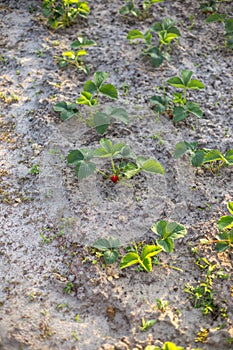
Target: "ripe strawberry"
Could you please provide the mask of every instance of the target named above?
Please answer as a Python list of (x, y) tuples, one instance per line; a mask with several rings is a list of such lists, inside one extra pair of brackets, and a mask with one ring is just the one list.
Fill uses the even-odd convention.
[(117, 174), (113, 175), (110, 177), (111, 181), (115, 183), (118, 182), (119, 179), (117, 175), (115, 175)]

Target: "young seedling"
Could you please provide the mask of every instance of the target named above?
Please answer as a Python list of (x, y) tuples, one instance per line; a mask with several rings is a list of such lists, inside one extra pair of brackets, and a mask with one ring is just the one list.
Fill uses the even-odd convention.
[(78, 36), (78, 39), (74, 41), (71, 45), (72, 50), (63, 52), (61, 56), (55, 56), (56, 61), (57, 61), (60, 66), (61, 67), (65, 67), (68, 65), (74, 65), (78, 70), (82, 71), (87, 74), (89, 74), (91, 67), (90, 65), (85, 65), (83, 61), (82, 57), (88, 54), (85, 48), (91, 46), (96, 45), (96, 42), (85, 37)]
[(77, 16), (80, 16), (85, 18), (90, 14), (90, 9), (87, 2), (80, 1), (76, 0), (43, 0), (42, 5), (42, 12), (45, 17), (48, 18), (47, 24), (50, 28), (55, 29), (66, 27), (68, 27), (75, 23)]
[(173, 121), (178, 122), (183, 120), (188, 117), (190, 113), (201, 119), (203, 113), (198, 103), (193, 102), (187, 100), (187, 90), (199, 90), (204, 88), (204, 84), (200, 81), (196, 79), (192, 79), (193, 71), (183, 69), (180, 76), (173, 77), (167, 80), (168, 85), (170, 85), (178, 89), (182, 89), (182, 92), (173, 92), (172, 99), (166, 96), (166, 91), (163, 96), (157, 95), (151, 97), (150, 101), (154, 106), (155, 111), (159, 113), (169, 112)]
[(156, 305), (158, 310), (159, 310), (163, 313), (165, 312), (169, 304), (168, 301), (163, 301), (162, 299), (158, 299), (157, 297), (156, 301)]
[(174, 248), (174, 240), (181, 238), (183, 238), (187, 233), (187, 232), (186, 228), (182, 225), (176, 222), (169, 222), (169, 223), (164, 220), (161, 220), (153, 225), (151, 229), (159, 238), (156, 240), (156, 244), (162, 248), (165, 252), (169, 253), (173, 252)]
[(142, 19), (148, 16), (148, 13), (150, 9), (153, 4), (159, 2), (163, 2), (163, 0), (145, 0), (141, 2), (143, 3), (138, 6), (136, 5), (135, 0), (125, 0), (126, 4), (120, 8), (119, 13), (124, 16), (133, 15), (133, 16), (139, 18), (137, 19)]
[(103, 252), (103, 256), (104, 260), (107, 265), (112, 264), (117, 261), (119, 256), (118, 251), (121, 245), (119, 239), (115, 239), (110, 237), (109, 239), (99, 239), (94, 242), (93, 247), (98, 250), (102, 252)]
[[(76, 175), (80, 180), (89, 176), (95, 172), (102, 174), (105, 178), (109, 178), (115, 183), (122, 179), (129, 179), (142, 171), (148, 172), (152, 174), (164, 174), (164, 170), (160, 163), (151, 158), (147, 159), (143, 157), (139, 157), (135, 156), (128, 146), (122, 143), (113, 144), (111, 140), (105, 138), (100, 140), (100, 147), (94, 150), (90, 150), (87, 148), (83, 148), (78, 150), (74, 150), (69, 153), (67, 158), (68, 164), (75, 166), (75, 171)], [(98, 169), (93, 161), (93, 158), (105, 158), (110, 160), (111, 167), (110, 170), (104, 171)], [(133, 158), (133, 162), (129, 160)]]
[(200, 149), (198, 147), (198, 142), (191, 142), (191, 143), (184, 141), (178, 142), (175, 147), (174, 158), (178, 158), (187, 153), (190, 157), (190, 163), (195, 167), (204, 167), (213, 173), (219, 173), (220, 169), (224, 166), (233, 166), (233, 150), (229, 150), (223, 155), (219, 150), (215, 149), (208, 149), (204, 148)]
[(122, 259), (120, 264), (120, 268), (123, 269), (130, 266), (134, 265), (138, 265), (147, 272), (151, 272), (152, 270), (152, 257), (153, 257), (158, 254), (162, 251), (162, 248), (156, 245), (146, 245), (142, 248), (141, 255), (140, 254), (138, 250), (138, 247), (135, 243), (134, 247), (134, 251), (132, 251), (126, 254)]
[(59, 102), (53, 107), (55, 111), (60, 112), (60, 116), (63, 121), (75, 116), (83, 119), (79, 111), (79, 105), (87, 105), (90, 109), (90, 116), (86, 119), (86, 123), (91, 125), (95, 127), (96, 131), (100, 134), (104, 134), (110, 124), (111, 118), (122, 122), (125, 124), (129, 124), (129, 119), (127, 111), (121, 107), (113, 107), (107, 106), (104, 111), (99, 110), (96, 112), (92, 111), (97, 108), (98, 108), (100, 95), (106, 96), (111, 99), (118, 99), (118, 92), (115, 86), (111, 84), (105, 83), (106, 79), (108, 78), (109, 74), (101, 71), (95, 73), (93, 81), (89, 80), (86, 82), (81, 93), (81, 95), (76, 101), (76, 103), (69, 103), (65, 101)]
[[(150, 29), (143, 34), (140, 30), (132, 30), (128, 33), (127, 38), (131, 41), (137, 39), (142, 39), (145, 44), (145, 48), (143, 52), (144, 55), (150, 56), (150, 60), (153, 67), (157, 68), (163, 63), (165, 59), (168, 60), (170, 59), (169, 51), (171, 51), (171, 42), (175, 39), (179, 39), (180, 33), (173, 20), (168, 18), (160, 22), (155, 22)], [(158, 45), (153, 43), (153, 35), (155, 32), (157, 35)]]
[(146, 331), (153, 326), (156, 322), (156, 321), (157, 320), (153, 319), (146, 321), (145, 318), (142, 318), (142, 320), (140, 330), (142, 331)]

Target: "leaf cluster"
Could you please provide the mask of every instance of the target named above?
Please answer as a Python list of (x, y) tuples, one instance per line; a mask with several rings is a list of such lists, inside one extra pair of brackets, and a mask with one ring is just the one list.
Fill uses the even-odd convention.
[(78, 70), (82, 71), (87, 74), (89, 74), (91, 67), (84, 64), (82, 57), (88, 54), (85, 48), (91, 46), (96, 45), (96, 42), (85, 37), (78, 36), (77, 40), (75, 40), (71, 45), (71, 49), (73, 50), (68, 51), (64, 51), (61, 56), (55, 56), (56, 61), (57, 61), (60, 66), (61, 67), (65, 67), (68, 65), (74, 65)]
[(186, 141), (181, 141), (175, 145), (174, 158), (178, 158), (187, 153), (190, 155), (190, 160), (191, 164), (195, 167), (199, 167), (204, 166), (209, 170), (213, 172), (219, 171), (222, 166), (233, 166), (233, 150), (229, 150), (223, 155), (219, 150), (215, 149), (198, 148), (198, 142), (192, 142), (190, 143)]
[(225, 31), (226, 45), (228, 48), (233, 49), (233, 17), (229, 17), (226, 15), (224, 14), (214, 13), (210, 15), (209, 15), (206, 20), (207, 23), (219, 22), (223, 23), (223, 24)]
[[(70, 103), (65, 101), (61, 101), (55, 104), (53, 110), (60, 113), (60, 118), (65, 121), (72, 117), (76, 116), (81, 116), (79, 112), (79, 105), (86, 105), (91, 108), (91, 109), (99, 104), (99, 96), (102, 95), (112, 99), (118, 99), (118, 92), (115, 86), (111, 84), (105, 82), (109, 75), (110, 74), (100, 71), (95, 73), (93, 81), (87, 80), (80, 95), (77, 99), (75, 103)], [(125, 124), (129, 124), (129, 119), (127, 111), (121, 107), (106, 107), (104, 111), (97, 111), (93, 116), (91, 112), (91, 119), (90, 124), (94, 126), (96, 130), (99, 134), (104, 134), (110, 124), (112, 118)], [(80, 39), (73, 43), (76, 47), (80, 44)], [(82, 40), (86, 43), (85, 39)], [(82, 65), (82, 69), (84, 68)]]
[(176, 222), (168, 222), (164, 220), (161, 220), (153, 225), (151, 229), (159, 238), (156, 241), (157, 245), (159, 245), (163, 250), (164, 251), (168, 253), (173, 252), (174, 248), (174, 240), (181, 238), (183, 238), (187, 233), (187, 232), (186, 228), (182, 225)]
[[(143, 40), (145, 45), (145, 49), (143, 50), (143, 54), (150, 57), (151, 65), (156, 68), (160, 66), (165, 60), (169, 60), (169, 55), (168, 50), (164, 49), (167, 47), (170, 51), (171, 47), (171, 43), (174, 39), (178, 39), (180, 37), (180, 33), (178, 29), (175, 25), (175, 22), (171, 19), (167, 18), (160, 22), (155, 22), (151, 27), (151, 28), (144, 33), (139, 30), (135, 29), (130, 31), (127, 36), (127, 39), (131, 41), (137, 39)], [(153, 38), (155, 34), (157, 39), (158, 44), (154, 44)]]
[[(143, 157), (137, 157), (131, 150), (128, 146), (123, 143), (119, 143), (113, 144), (111, 140), (104, 138), (100, 140), (100, 147), (96, 148), (95, 150), (91, 150), (87, 148), (83, 148), (69, 152), (67, 159), (68, 164), (75, 166), (75, 170), (76, 176), (80, 179), (86, 178), (92, 174), (97, 170), (107, 178), (109, 175), (100, 170), (96, 168), (96, 164), (93, 162), (93, 158), (109, 158), (111, 163), (110, 174), (115, 174), (124, 179), (129, 179), (141, 171), (145, 171), (154, 174), (164, 174), (164, 170), (160, 163), (155, 160), (151, 158), (147, 159)], [(133, 159), (134, 162), (129, 161), (117, 167), (116, 166), (114, 160), (126, 160)]]
[(229, 202), (227, 205), (228, 210), (230, 214), (231, 215), (225, 215), (220, 218), (218, 222), (218, 230), (220, 231), (217, 237), (218, 238), (218, 242), (216, 243), (215, 248), (217, 252), (223, 252), (227, 250), (228, 249), (232, 249), (233, 247), (233, 202)]
[(86, 1), (70, 0), (43, 0), (42, 5), (42, 12), (45, 17), (48, 18), (47, 24), (50, 28), (55, 29), (66, 27), (68, 27), (75, 23), (77, 16), (84, 17), (86, 18), (90, 13), (90, 9)]
[(112, 264), (117, 261), (118, 257), (119, 257), (118, 250), (120, 247), (120, 243), (119, 239), (115, 239), (111, 237), (108, 239), (100, 238), (94, 242), (93, 247), (98, 250), (103, 252), (103, 257), (106, 264)]
[(218, 305), (215, 299), (212, 286), (213, 284), (213, 279), (217, 276), (213, 273), (217, 265), (212, 265), (206, 260), (208, 259), (202, 259), (204, 260), (204, 264), (196, 264), (201, 267), (199, 268), (206, 269), (206, 273), (204, 281), (200, 282), (197, 286), (193, 286), (188, 283), (187, 283), (185, 287), (184, 292), (190, 294), (190, 298), (195, 308), (200, 308), (204, 316), (205, 315), (210, 314), (214, 315), (217, 313), (218, 309)]
[(121, 269), (128, 267), (132, 265), (139, 265), (143, 269), (148, 272), (152, 271), (152, 262), (153, 264), (152, 258), (156, 255), (163, 251), (167, 253), (173, 252), (174, 248), (174, 240), (184, 237), (187, 233), (186, 228), (182, 225), (178, 223), (174, 222), (169, 222), (162, 220), (153, 225), (151, 229), (159, 238), (156, 240), (156, 244), (150, 245), (145, 245), (142, 249), (140, 254), (138, 247), (134, 244), (134, 249), (125, 255), (122, 259), (120, 265)]
[(141, 6), (137, 6), (135, 3), (135, 0), (124, 0), (126, 1), (126, 5), (122, 6), (119, 10), (119, 13), (124, 16), (133, 15), (133, 16), (139, 18), (137, 19), (142, 19), (148, 15), (148, 12), (153, 4), (159, 2), (163, 2), (163, 0), (143, 0)]
[(199, 90), (204, 88), (204, 84), (200, 80), (196, 79), (192, 79), (193, 72), (189, 70), (183, 69), (180, 76), (176, 76), (171, 78), (167, 80), (167, 84), (177, 89), (183, 90), (180, 92), (173, 92), (172, 98), (168, 97), (165, 91), (163, 95), (155, 95), (150, 98), (150, 102), (153, 104), (153, 108), (157, 113), (171, 112), (173, 121), (177, 122), (181, 121), (185, 119), (191, 114), (195, 115), (196, 117), (201, 118), (203, 113), (198, 103), (191, 101), (187, 101), (187, 90)]

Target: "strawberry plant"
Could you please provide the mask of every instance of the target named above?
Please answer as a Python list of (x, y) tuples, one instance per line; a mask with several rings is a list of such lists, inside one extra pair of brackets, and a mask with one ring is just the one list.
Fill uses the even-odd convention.
[(47, 25), (53, 29), (63, 28), (64, 27), (68, 27), (74, 23), (75, 23), (77, 16), (86, 17), (90, 14), (90, 9), (87, 2), (75, 0), (43, 0), (42, 5), (42, 12), (45, 17), (48, 18)]
[(161, 220), (153, 225), (151, 229), (159, 238), (156, 240), (156, 244), (161, 247), (164, 251), (168, 253), (173, 252), (174, 248), (174, 240), (184, 237), (187, 233), (187, 232), (186, 228), (182, 225), (176, 222), (169, 222), (169, 223), (164, 220)]
[(215, 0), (208, 0), (206, 1), (202, 1), (202, 3), (200, 5), (200, 9), (202, 12), (211, 14), (216, 12), (217, 10), (217, 1)]
[(163, 2), (163, 0), (143, 0), (142, 3), (137, 6), (135, 0), (125, 0), (126, 4), (120, 8), (119, 13), (124, 16), (132, 15), (140, 19), (142, 19), (148, 15), (148, 12), (153, 4), (159, 2)]
[[(153, 174), (164, 174), (164, 170), (160, 163), (151, 158), (148, 159), (141, 156), (137, 156), (131, 151), (129, 147), (122, 143), (113, 144), (111, 140), (105, 138), (100, 140), (100, 146), (94, 150), (91, 150), (87, 148), (83, 148), (69, 152), (67, 159), (68, 164), (75, 166), (75, 170), (76, 176), (80, 179), (86, 178), (96, 172), (103, 174), (104, 178), (108, 178), (115, 183), (123, 179), (127, 180), (139, 173), (139, 172), (144, 171)], [(110, 169), (104, 171), (97, 168), (95, 163), (93, 161), (94, 158), (108, 158), (111, 164)]]
[(85, 72), (83, 73), (89, 74), (91, 68), (90, 64), (89, 66), (85, 65), (82, 59), (82, 57), (88, 54), (85, 48), (91, 46), (96, 45), (95, 41), (89, 39), (85, 37), (78, 36), (78, 39), (74, 41), (71, 45), (72, 50), (68, 51), (64, 51), (61, 56), (55, 56), (55, 58), (58, 63), (60, 67), (65, 67), (68, 65), (74, 65), (78, 70), (83, 71)]
[(91, 111), (99, 105), (99, 99), (101, 94), (109, 98), (114, 99), (118, 99), (118, 92), (115, 86), (111, 84), (105, 82), (109, 75), (109, 74), (101, 71), (95, 73), (93, 81), (89, 80), (85, 83), (82, 91), (79, 98), (77, 98), (76, 103), (70, 103), (63, 101), (59, 102), (53, 107), (55, 111), (60, 113), (60, 118), (64, 121), (74, 116), (78, 116), (82, 118), (79, 112), (79, 105), (87, 105), (90, 109), (90, 115), (86, 122), (95, 127), (96, 131), (100, 134), (104, 134), (110, 124), (111, 119), (114, 119), (123, 122), (124, 124), (128, 124), (129, 120), (127, 111), (121, 107), (106, 107), (104, 111), (100, 111), (100, 110), (95, 113)]
[(208, 260), (204, 258), (203, 260), (204, 264), (202, 262), (201, 264), (197, 263), (198, 267), (199, 265), (201, 269), (206, 269), (207, 271), (205, 277), (205, 279), (195, 286), (193, 286), (188, 283), (185, 286), (184, 292), (188, 293), (190, 295), (190, 299), (193, 304), (194, 308), (200, 308), (203, 314), (204, 315), (211, 314), (214, 316), (218, 311), (219, 307), (216, 301), (215, 296), (213, 292), (213, 279), (216, 278), (216, 274), (214, 274), (214, 270), (216, 269), (216, 265), (211, 265)]
[(93, 245), (94, 248), (102, 252), (103, 252), (103, 257), (106, 264), (112, 264), (117, 261), (118, 257), (119, 257), (118, 250), (120, 247), (120, 243), (119, 239), (115, 239), (111, 237), (108, 239), (104, 239), (102, 238), (95, 241)]
[(210, 15), (209, 15), (206, 20), (207, 23), (217, 22), (221, 22), (223, 24), (225, 31), (225, 35), (226, 41), (225, 43), (228, 48), (233, 49), (233, 17), (228, 17), (224, 14), (214, 13)]
[(200, 149), (198, 147), (198, 143), (196, 142), (189, 143), (185, 141), (180, 141), (182, 142), (177, 143), (175, 147), (174, 155), (175, 159), (180, 157), (186, 153), (190, 155), (190, 160), (191, 164), (195, 167), (204, 167), (208, 170), (212, 172), (212, 173), (220, 171), (221, 167), (226, 166), (233, 166), (233, 150), (229, 150), (223, 155), (219, 150), (215, 149), (208, 149), (204, 148)]
[(231, 215), (226, 215), (221, 217), (218, 222), (218, 227), (219, 233), (217, 236), (217, 242), (215, 246), (216, 251), (218, 252), (222, 252), (228, 249), (233, 249), (233, 202), (229, 202), (227, 205), (228, 210)]
[(151, 97), (150, 101), (154, 106), (154, 110), (159, 113), (169, 113), (172, 117), (173, 121), (178, 122), (183, 120), (188, 117), (190, 113), (201, 119), (203, 113), (198, 103), (193, 102), (187, 100), (187, 94), (188, 90), (199, 90), (204, 88), (204, 84), (200, 81), (196, 79), (192, 79), (193, 71), (183, 69), (180, 76), (176, 76), (167, 80), (168, 85), (182, 90), (182, 92), (173, 92), (172, 98), (168, 98), (165, 91), (163, 96), (159, 95), (155, 95)]
[[(178, 29), (175, 25), (175, 22), (171, 19), (167, 18), (160, 22), (155, 22), (151, 28), (144, 33), (138, 30), (132, 30), (127, 34), (127, 39), (131, 41), (136, 39), (140, 39), (144, 41), (145, 45), (145, 49), (143, 50), (143, 54), (150, 57), (150, 60), (153, 67), (158, 67), (162, 64), (165, 59), (168, 60), (170, 59), (169, 51), (171, 51), (171, 43), (174, 39), (178, 39), (180, 33)], [(153, 40), (153, 36), (156, 32), (158, 44), (154, 44)]]
[(141, 253), (142, 254), (139, 253), (138, 246), (135, 244), (133, 248), (133, 251), (128, 252), (122, 259), (120, 264), (120, 268), (123, 269), (130, 266), (135, 265), (135, 264), (140, 266), (140, 268), (141, 268), (148, 272), (152, 271), (152, 257), (153, 257), (158, 254), (162, 251), (162, 248), (156, 245), (146, 245), (142, 248)]

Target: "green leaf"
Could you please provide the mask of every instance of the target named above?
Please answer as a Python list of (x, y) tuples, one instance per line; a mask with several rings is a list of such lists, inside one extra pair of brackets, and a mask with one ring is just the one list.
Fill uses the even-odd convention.
[(125, 147), (125, 144), (123, 143), (117, 143), (119, 144), (114, 144), (112, 150), (112, 155), (113, 157), (117, 155), (122, 153), (122, 151)]
[(178, 77), (174, 77), (167, 80), (167, 82), (168, 84), (177, 88), (182, 88), (182, 90), (185, 86), (182, 80)]
[(77, 114), (78, 110), (78, 105), (75, 103), (70, 103), (65, 101), (61, 101), (57, 103), (53, 106), (54, 111), (56, 112), (60, 112), (60, 116), (62, 120), (63, 121), (64, 121), (72, 117), (76, 114)]
[(170, 43), (173, 39), (177, 38), (177, 34), (175, 33), (167, 33), (162, 32), (158, 34), (160, 35), (159, 36), (160, 42), (166, 45), (170, 44)]
[(82, 179), (87, 177), (94, 173), (96, 169), (96, 164), (92, 162), (85, 162), (83, 161), (77, 164), (75, 169), (76, 175), (79, 179)]
[(128, 33), (127, 38), (129, 40), (140, 39), (144, 39), (144, 35), (141, 31), (137, 30), (132, 30)]
[(127, 1), (127, 5), (124, 6), (120, 8), (119, 13), (122, 15), (126, 15), (130, 14), (131, 10), (132, 12), (134, 8), (134, 5), (132, 1)]
[(222, 216), (218, 222), (218, 229), (221, 231), (232, 228), (233, 226), (233, 217), (228, 215), (226, 216)]
[(123, 108), (115, 108), (111, 111), (110, 116), (113, 117), (115, 119), (120, 121), (124, 123), (124, 124), (128, 124), (129, 123), (129, 119), (127, 111)]
[(182, 79), (185, 87), (188, 87), (189, 84), (192, 76), (193, 74), (193, 72), (192, 71), (183, 69), (181, 73)]
[(194, 153), (195, 154), (191, 156), (191, 162), (192, 166), (196, 167), (200, 167), (202, 165), (204, 157), (205, 157), (206, 152), (203, 150), (198, 150)]
[(148, 256), (144, 258), (142, 262), (140, 262), (140, 264), (147, 272), (151, 272), (152, 270), (152, 262), (151, 257)]
[(76, 49), (82, 47), (91, 46), (96, 45), (96, 42), (92, 40), (90, 40), (86, 37), (82, 37), (80, 35), (77, 40), (76, 40), (71, 44), (71, 48), (74, 49)]
[(228, 210), (230, 213), (231, 214), (233, 215), (233, 202), (228, 202), (227, 206)]
[(225, 154), (224, 156), (227, 161), (229, 165), (233, 165), (233, 148), (232, 150), (228, 150)]
[(175, 107), (173, 111), (173, 120), (174, 122), (178, 122), (183, 120), (187, 118), (185, 117), (188, 117), (188, 111), (186, 110), (182, 107)]
[(182, 142), (177, 143), (175, 147), (174, 153), (173, 154), (174, 158), (177, 158), (175, 159), (179, 158), (185, 154), (188, 150), (186, 143), (184, 141), (180, 141)]
[(161, 252), (161, 248), (159, 246), (155, 245), (145, 245), (142, 250), (142, 251), (141, 255), (143, 262), (145, 258), (152, 257), (156, 255)]
[(169, 18), (165, 18), (162, 22), (162, 29), (164, 30), (168, 30), (173, 27), (174, 27), (175, 21)]
[(165, 220), (161, 220), (153, 225), (151, 229), (152, 231), (162, 239), (170, 238), (173, 240), (178, 239), (184, 237), (187, 233), (187, 232), (186, 228), (182, 225), (176, 222), (166, 222)]
[(164, 56), (162, 52), (157, 47), (153, 47), (149, 49), (144, 51), (145, 56), (146, 55), (149, 55), (151, 59), (151, 62), (152, 66), (156, 68), (160, 66), (163, 62), (165, 57)]
[(96, 129), (99, 134), (104, 134), (108, 127), (110, 123), (110, 119), (108, 115), (104, 113), (98, 112), (94, 115), (94, 124)]
[(75, 101), (79, 104), (83, 104), (87, 105), (91, 107), (97, 103), (97, 100), (92, 98), (92, 94), (86, 91), (82, 91), (81, 93), (81, 97), (80, 97)]
[(108, 239), (101, 238), (97, 240), (96, 240), (93, 245), (93, 247), (101, 251), (105, 251), (111, 248), (110, 244), (109, 243)]
[(138, 264), (139, 262), (139, 257), (137, 253), (131, 252), (129, 253), (127, 253), (122, 259), (120, 263), (120, 269), (122, 269), (130, 266), (134, 264)]
[(162, 349), (160, 350), (184, 350), (184, 348), (179, 346), (176, 346), (174, 343), (170, 342), (165, 342), (163, 345)]
[(158, 174), (163, 174), (165, 173), (164, 169), (161, 164), (153, 159), (147, 159), (142, 165), (141, 169), (147, 172)]
[(174, 249), (174, 242), (172, 238), (167, 238), (165, 239), (157, 239), (156, 242), (165, 252), (169, 253), (173, 251)]
[(110, 248), (114, 248), (116, 249), (120, 248), (121, 244), (119, 239), (117, 238), (110, 237), (109, 240), (109, 242)]
[(170, 99), (166, 96), (155, 95), (150, 98), (150, 102), (155, 105), (154, 110), (159, 113), (161, 113), (167, 110), (168, 105), (170, 101)]
[(198, 104), (194, 102), (187, 102), (186, 108), (188, 112), (189, 112), (193, 114), (199, 118), (201, 118), (203, 114), (203, 113)]
[(151, 26), (151, 30), (155, 32), (159, 32), (163, 30), (163, 28), (160, 22), (156, 22)]
[(132, 163), (128, 163), (127, 166), (124, 167), (124, 176), (128, 179), (132, 178), (134, 176), (142, 170), (136, 165)]
[(61, 56), (66, 57), (73, 60), (75, 59), (75, 55), (74, 51), (66, 51), (61, 54), (63, 55)]
[(121, 143), (112, 145), (112, 142), (108, 139), (102, 139), (101, 138), (100, 143), (102, 147), (98, 148), (94, 151), (94, 156), (97, 157), (103, 158), (116, 156), (118, 154), (122, 151), (125, 146), (125, 144)]
[(190, 81), (187, 86), (189, 89), (202, 89), (204, 88), (204, 84), (200, 81), (196, 79), (194, 79)]
[(210, 15), (206, 18), (206, 22), (209, 23), (215, 22), (217, 21), (221, 22), (224, 21), (225, 17), (226, 16), (218, 13), (215, 13)]
[(101, 238), (95, 241), (93, 245), (93, 247), (101, 251), (105, 251), (111, 249), (118, 249), (120, 247), (120, 243), (119, 239), (115, 239), (111, 237), (109, 239)]
[(104, 252), (103, 256), (106, 264), (110, 265), (111, 264), (112, 264), (117, 261), (117, 260), (119, 256), (118, 252), (115, 250), (108, 250)]
[(225, 163), (225, 159), (221, 152), (217, 150), (211, 150), (207, 152), (204, 157), (202, 162), (203, 164), (205, 163), (209, 163), (217, 161), (223, 161), (223, 163)]
[(113, 99), (117, 99), (118, 97), (118, 93), (115, 87), (111, 84), (106, 84), (102, 86), (99, 89), (100, 92), (105, 95)]
[(97, 91), (97, 86), (92, 81), (88, 80), (84, 85), (83, 89), (86, 93), (87, 92), (92, 95)]
[(67, 160), (68, 164), (75, 164), (81, 161), (82, 160), (84, 160), (84, 155), (82, 151), (83, 150), (73, 150), (70, 152), (69, 153), (67, 157)]
[(226, 34), (230, 34), (230, 36), (233, 32), (233, 18), (228, 18), (230, 19), (226, 19), (224, 22), (224, 25), (226, 33)]
[(216, 251), (220, 253), (225, 251), (229, 248), (229, 244), (226, 242), (218, 242), (217, 244), (216, 242), (215, 249)]
[(94, 81), (97, 88), (100, 89), (101, 86), (108, 77), (109, 75), (108, 73), (101, 71), (97, 72), (94, 75)]

